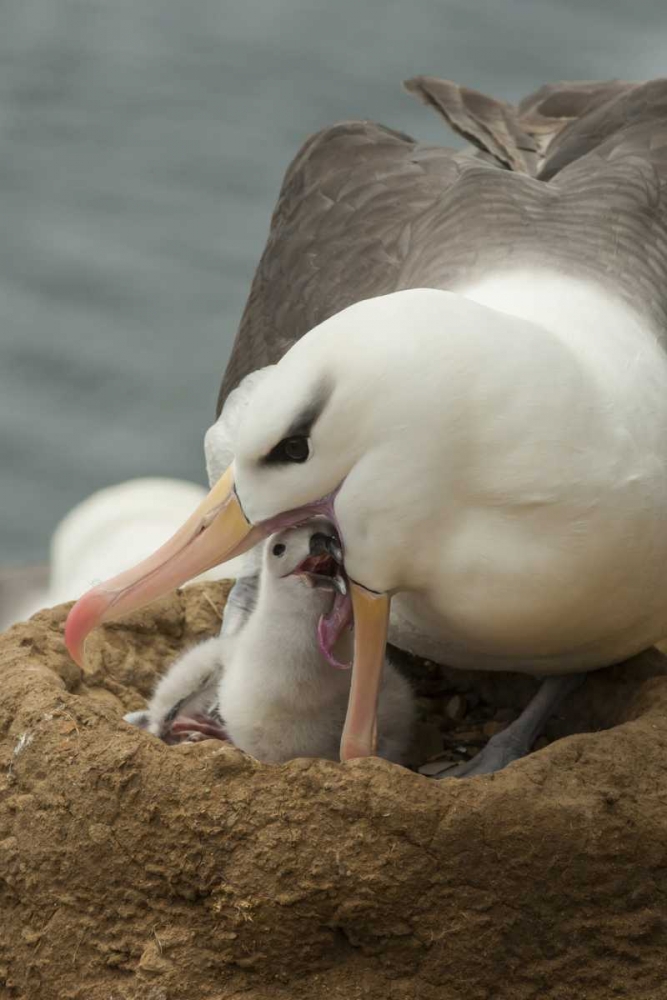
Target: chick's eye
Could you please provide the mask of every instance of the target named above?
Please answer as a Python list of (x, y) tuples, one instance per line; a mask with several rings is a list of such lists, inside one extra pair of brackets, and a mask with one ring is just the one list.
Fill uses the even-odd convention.
[(308, 438), (304, 436), (292, 436), (284, 439), (277, 444), (265, 458), (264, 461), (272, 464), (277, 463), (303, 463), (309, 458), (309, 445)]

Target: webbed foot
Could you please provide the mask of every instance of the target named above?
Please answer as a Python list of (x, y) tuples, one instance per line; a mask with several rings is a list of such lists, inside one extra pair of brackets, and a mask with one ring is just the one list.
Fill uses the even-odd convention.
[(191, 716), (178, 716), (171, 722), (168, 733), (163, 737), (164, 741), (171, 745), (186, 742), (197, 742), (207, 739), (214, 739), (229, 742), (229, 737), (220, 719), (214, 716), (197, 713)]
[(491, 737), (485, 747), (471, 760), (455, 764), (433, 762), (419, 769), (421, 774), (439, 779), (471, 777), (498, 772), (513, 762), (529, 754), (536, 740), (540, 736), (547, 721), (557, 710), (563, 700), (583, 683), (586, 674), (571, 674), (547, 678), (519, 717), (504, 730)]
[(525, 746), (510, 733), (509, 728), (492, 736), (484, 748), (471, 759), (458, 764), (442, 763), (438, 770), (436, 762), (421, 769), (420, 772), (439, 779), (448, 778), (461, 778), (494, 773), (501, 770), (513, 762), (527, 755), (533, 746)]

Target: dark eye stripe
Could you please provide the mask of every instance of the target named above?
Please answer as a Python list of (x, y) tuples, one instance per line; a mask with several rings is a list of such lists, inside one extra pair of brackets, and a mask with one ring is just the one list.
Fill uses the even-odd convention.
[[(263, 457), (259, 460), (261, 464), (276, 464), (301, 463), (306, 461), (310, 454), (309, 439), (314, 425), (321, 415), (333, 391), (333, 386), (327, 381), (322, 381), (311, 400), (296, 416), (285, 432), (281, 440)], [(293, 448), (293, 454), (288, 452)]]

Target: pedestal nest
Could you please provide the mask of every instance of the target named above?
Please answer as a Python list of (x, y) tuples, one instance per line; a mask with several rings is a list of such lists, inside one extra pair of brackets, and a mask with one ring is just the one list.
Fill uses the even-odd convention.
[[(46, 611), (0, 636), (0, 997), (105, 1000), (269, 1000), (355, 1000), (590, 1000), (667, 998), (667, 676), (664, 659), (655, 651), (593, 676), (564, 709), (564, 728), (592, 730), (563, 738), (495, 776), (438, 783), (376, 759), (340, 764), (311, 760), (267, 767), (216, 741), (170, 747), (120, 721), (124, 711), (142, 706), (158, 673), (183, 647), (217, 630), (224, 584), (187, 589), (91, 637), (85, 673), (70, 661), (61, 642), (66, 607)], [(528, 697), (526, 687), (503, 677), (450, 675), (449, 682), (497, 705)]]

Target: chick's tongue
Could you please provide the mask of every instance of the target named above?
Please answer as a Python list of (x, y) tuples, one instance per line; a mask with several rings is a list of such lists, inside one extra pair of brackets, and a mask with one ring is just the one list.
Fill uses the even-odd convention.
[(334, 656), (334, 648), (338, 639), (346, 628), (351, 624), (353, 615), (352, 610), (352, 605), (349, 593), (343, 595), (336, 591), (331, 609), (327, 614), (320, 617), (318, 624), (318, 641), (322, 652), (331, 665), (338, 668), (347, 669), (352, 665), (342, 663)]

